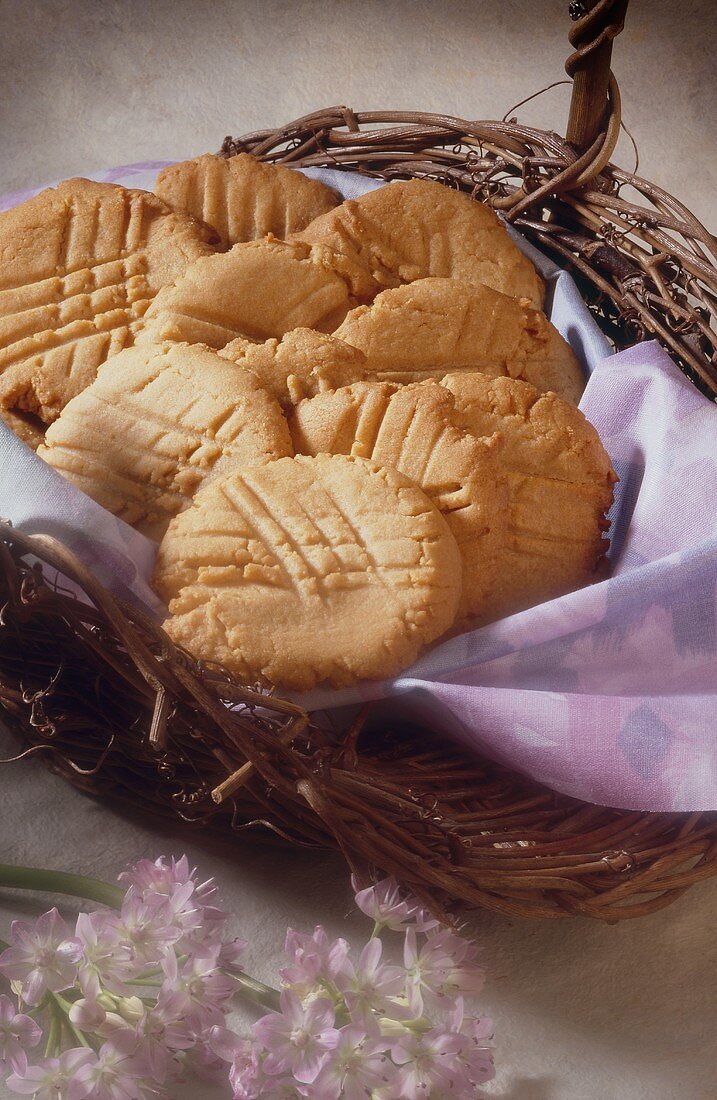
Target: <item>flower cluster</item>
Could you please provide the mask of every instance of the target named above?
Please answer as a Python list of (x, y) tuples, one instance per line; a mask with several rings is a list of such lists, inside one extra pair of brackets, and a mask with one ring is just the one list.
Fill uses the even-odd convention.
[[(375, 887), (356, 893), (358, 907), (374, 920), (374, 932), (357, 959), (352, 959), (348, 944), (342, 939), (330, 940), (319, 925), (312, 935), (289, 930), (285, 941), (289, 964), (281, 973), (284, 985), (278, 1010), (262, 1017), (253, 1027), (254, 1039), (243, 1042), (234, 1052), (230, 1074), (235, 1100), (312, 1097), (316, 1100), (412, 1100), (419, 1097), (469, 1098), (479, 1096), (479, 1086), (494, 1076), (490, 1045), (491, 1021), (466, 1015), (462, 996), (480, 990), (483, 974), (472, 943), (450, 930), (440, 927), (416, 901), (403, 899), (394, 880), (386, 880)], [(387, 929), (403, 934), (403, 966), (384, 961), (384, 945), (380, 934)]]
[[(55, 908), (31, 922), (14, 921), (10, 945), (0, 955), (0, 974), (8, 978), (16, 1001), (0, 994), (0, 1062), (11, 1090), (43, 1100), (146, 1100), (171, 1095), (177, 1082), (191, 1073), (229, 1079), (235, 1100), (274, 1100), (311, 1097), (315, 1100), (401, 1100), (475, 1097), (493, 1072), (489, 1021), (466, 1014), (463, 998), (480, 990), (483, 976), (472, 944), (456, 932), (438, 925), (415, 899), (404, 898), (393, 879), (356, 893), (357, 906), (375, 922), (371, 937), (357, 956), (343, 939), (331, 940), (320, 926), (311, 934), (289, 930), (286, 939), (287, 966), (281, 971), (281, 992), (249, 978), (237, 965), (246, 943), (226, 935), (227, 915), (217, 905), (214, 883), (200, 881), (185, 859), (162, 858), (141, 861), (120, 877), (126, 892), (117, 891), (118, 905), (80, 914), (71, 930)], [(235, 992), (273, 1009), (254, 1023), (250, 1036), (240, 1037), (226, 1025)], [(383, 933), (402, 935), (402, 964), (386, 960)]]
[[(11, 931), (11, 945), (0, 956), (0, 973), (9, 979), (19, 1002), (16, 1009), (7, 997), (0, 998), (0, 1060), (11, 1072), (6, 1082), (11, 1090), (45, 1100), (134, 1100), (159, 1095), (189, 1069), (223, 1072), (225, 1065), (212, 1048), (212, 1029), (225, 1024), (225, 1016), (236, 987), (236, 962), (245, 943), (224, 937), (227, 915), (214, 905), (216, 890), (211, 882), (200, 883), (184, 858), (177, 861), (161, 858), (154, 862), (143, 860), (121, 876), (127, 889), (118, 912), (106, 907), (79, 915), (72, 931), (54, 908), (34, 922), (14, 921)], [(38, 1021), (43, 1023), (46, 1057), (29, 1065), (28, 1052), (37, 1047), (43, 1034)]]

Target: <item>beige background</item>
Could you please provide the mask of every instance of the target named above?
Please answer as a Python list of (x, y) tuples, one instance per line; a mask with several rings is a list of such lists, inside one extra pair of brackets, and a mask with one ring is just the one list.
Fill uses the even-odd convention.
[[(486, 118), (500, 117), (512, 104), (562, 75), (568, 25), (564, 0), (482, 2), (314, 2), (310, 0), (250, 2), (26, 2), (0, 0), (0, 192), (141, 159), (178, 157), (218, 147), (224, 134), (279, 124), (319, 106), (346, 102), (358, 109), (385, 107), (420, 108)], [(491, 1094), (509, 1100), (712, 1100), (717, 1096), (717, 882), (695, 889), (662, 914), (610, 928), (583, 921), (537, 924), (480, 915), (472, 922), (490, 974), (482, 1004), (496, 1019), (499, 1075)], [(363, 926), (351, 913), (347, 876), (337, 859), (256, 847), (249, 838), (230, 848), (117, 814), (73, 793), (34, 762), (0, 770), (0, 861), (23, 860), (112, 876), (128, 858), (186, 849), (220, 880), (241, 932), (251, 940), (251, 964), (259, 974), (271, 975), (287, 922), (306, 928), (321, 920), (334, 932), (357, 937)], [(675, 192), (714, 227), (717, 15), (711, 2), (634, 1), (613, 63), (622, 87), (625, 118), (641, 148), (641, 171)], [(566, 116), (568, 91), (558, 87), (519, 111), (520, 119), (559, 130)], [(0, 903), (0, 936), (16, 909), (7, 898)], [(632, 151), (625, 141), (616, 160), (631, 167)]]
[[(119, 2), (1, 0), (2, 30), (0, 37), (0, 187), (11, 190), (41, 180), (139, 160), (177, 157), (217, 148), (224, 135), (281, 124), (320, 106), (346, 102), (358, 110), (385, 107), (443, 111), (474, 118), (500, 118), (513, 104), (561, 77), (567, 53), (567, 0), (333, 0), (209, 0), (127, 0)], [(639, 144), (644, 173), (675, 192), (708, 221), (717, 178), (715, 126), (717, 103), (714, 57), (717, 46), (717, 13), (711, 0), (632, 0), (626, 30), (618, 43), (615, 64), (623, 94), (625, 119)], [(564, 126), (569, 90), (561, 86), (520, 111), (521, 118), (552, 129)], [(629, 167), (633, 152), (626, 142), (618, 160)]]

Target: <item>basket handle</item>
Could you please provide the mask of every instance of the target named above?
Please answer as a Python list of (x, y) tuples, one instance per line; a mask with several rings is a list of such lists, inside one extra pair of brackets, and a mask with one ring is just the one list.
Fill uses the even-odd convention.
[(623, 30), (628, 0), (575, 0), (570, 5), (570, 17), (576, 21), (568, 37), (574, 50), (564, 65), (567, 72), (574, 80), (566, 138), (581, 152), (587, 150), (605, 127), (606, 114), (609, 108), (608, 95), (611, 79), (610, 65), (614, 38)]

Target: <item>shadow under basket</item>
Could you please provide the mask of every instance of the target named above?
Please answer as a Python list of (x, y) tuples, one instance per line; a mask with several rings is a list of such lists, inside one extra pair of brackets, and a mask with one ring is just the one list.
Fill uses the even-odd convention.
[[(426, 728), (395, 728), (377, 705), (350, 729), (317, 727), (299, 706), (249, 691), (221, 669), (201, 665), (176, 648), (148, 615), (113, 598), (68, 550), (48, 537), (24, 535), (3, 522), (0, 526), (0, 694), (4, 720), (23, 742), (20, 756), (38, 755), (69, 782), (105, 801), (118, 800), (243, 839), (253, 830), (297, 845), (339, 848), (361, 881), (388, 872), (445, 915), (480, 906), (512, 916), (560, 917), (577, 914), (612, 921), (654, 912), (717, 870), (717, 814), (663, 814), (605, 809), (557, 794), (499, 764), (479, 758)], [(716, 240), (684, 206), (661, 189), (609, 164), (620, 127), (620, 93), (605, 61), (605, 43), (619, 31), (626, 4), (602, 0), (578, 22), (570, 38), (577, 49), (567, 64), (575, 83), (568, 140), (512, 122), (474, 122), (437, 115), (328, 108), (280, 128), (224, 141), (224, 155), (245, 151), (273, 163), (344, 168), (386, 179), (420, 177), (441, 181), (497, 208), (536, 245), (570, 270), (603, 330), (618, 350), (649, 336), (659, 339), (692, 382), (713, 399), (717, 393), (714, 316), (717, 293)], [(597, 137), (584, 128), (592, 110)]]

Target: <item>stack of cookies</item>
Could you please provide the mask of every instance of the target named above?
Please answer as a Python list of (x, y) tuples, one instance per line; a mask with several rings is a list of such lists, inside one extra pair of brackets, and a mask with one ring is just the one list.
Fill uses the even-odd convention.
[(154, 584), (170, 608), (166, 628), (171, 637), (205, 662), (219, 662), (244, 681), (302, 691), (321, 683), (338, 686), (396, 675), (437, 639), (487, 623), (584, 585), (602, 574), (614, 473), (598, 435), (576, 407), (583, 388), (582, 370), (571, 350), (542, 313), (543, 283), (489, 208), (438, 183), (421, 180), (393, 183), (349, 202), (298, 172), (241, 155), (227, 159), (206, 155), (161, 171), (153, 194), (73, 179), (0, 216), (0, 403), (4, 420), (77, 488), (159, 543)]

